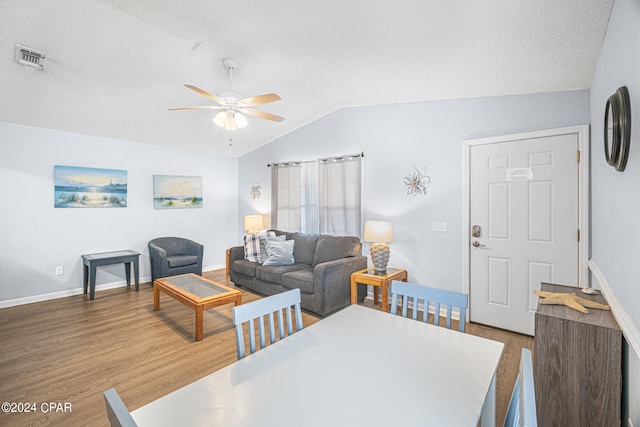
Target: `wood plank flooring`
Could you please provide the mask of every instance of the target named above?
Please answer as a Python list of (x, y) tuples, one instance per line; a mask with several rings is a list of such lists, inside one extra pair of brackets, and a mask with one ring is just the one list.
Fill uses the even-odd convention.
[[(131, 411), (236, 361), (235, 338), (232, 323), (232, 304), (206, 311), (204, 315), (204, 340), (195, 342), (195, 312), (169, 297), (161, 294), (161, 310), (153, 312), (153, 292), (151, 284), (141, 284), (139, 293), (125, 287), (97, 292), (94, 302), (82, 295), (8, 308), (0, 309), (0, 402), (35, 403), (35, 413), (0, 413), (0, 425), (23, 426), (108, 426), (102, 394), (104, 390), (114, 386)], [(506, 343), (497, 378), (497, 422), (501, 426), (517, 373), (521, 347), (533, 348), (533, 338), (470, 323), (466, 332)], [(204, 274), (208, 278), (233, 286), (221, 269)], [(316, 316), (303, 312), (303, 323), (307, 326), (319, 320)], [(260, 297), (242, 289), (244, 303)], [(366, 305), (380, 309), (368, 300)], [(372, 402), (372, 407), (380, 403)]]

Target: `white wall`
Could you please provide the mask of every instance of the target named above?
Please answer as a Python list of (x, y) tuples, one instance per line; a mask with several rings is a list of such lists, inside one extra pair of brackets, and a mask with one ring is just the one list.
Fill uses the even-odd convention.
[[(630, 341), (628, 360), (628, 394), (629, 414), (636, 426), (640, 426), (640, 362), (638, 353), (640, 332), (640, 287), (637, 268), (640, 257), (640, 53), (640, 3), (635, 0), (616, 0), (612, 13), (591, 89), (592, 159), (591, 165), (592, 207), (591, 219), (592, 225), (592, 260), (613, 292), (613, 296), (622, 308), (622, 312), (615, 313), (624, 327), (626, 339)], [(604, 111), (606, 100), (622, 85), (628, 88), (631, 100), (632, 125), (630, 155), (625, 171), (621, 173), (606, 164), (604, 157), (603, 134)]]
[[(237, 243), (238, 162), (236, 158), (209, 155), (133, 142), (96, 137), (0, 122), (0, 179), (3, 195), (3, 207), (0, 211), (0, 273), (0, 307), (77, 293), (82, 290), (82, 269), (81, 254), (126, 249), (140, 252), (141, 280), (150, 281), (150, 269), (147, 242), (155, 237), (175, 235), (196, 240), (205, 246), (203, 265), (205, 269), (224, 266), (226, 248)], [(54, 209), (54, 188), (53, 177), (55, 164), (128, 170), (128, 206), (124, 208), (98, 209)], [(203, 209), (153, 210), (153, 174), (203, 176)], [(98, 289), (123, 284), (125, 280), (124, 267), (120, 265), (100, 268), (97, 274)], [(64, 266), (64, 276), (55, 276), (55, 266)]]
[[(270, 171), (266, 163), (293, 160), (309, 160), (328, 156), (364, 152), (363, 219), (390, 219), (394, 226), (394, 242), (390, 244), (391, 252), (390, 266), (406, 268), (411, 281), (459, 291), (463, 289), (462, 265), (463, 261), (463, 140), (471, 138), (589, 123), (589, 91), (570, 92), (429, 102), (344, 109), (329, 115), (241, 158), (239, 168), (239, 216), (256, 213), (270, 214)], [(425, 167), (432, 183), (426, 196), (408, 197), (401, 180), (414, 166)], [(263, 187), (262, 198), (254, 200), (248, 195), (251, 181), (259, 181)], [(448, 230), (445, 234), (431, 231), (433, 221), (447, 222)]]

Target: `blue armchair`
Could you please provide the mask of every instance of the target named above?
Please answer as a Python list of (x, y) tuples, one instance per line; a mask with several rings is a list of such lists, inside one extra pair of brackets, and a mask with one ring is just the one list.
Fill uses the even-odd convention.
[(152, 282), (159, 278), (183, 274), (194, 273), (202, 276), (203, 245), (187, 239), (176, 237), (160, 237), (152, 240), (148, 243), (151, 265)]

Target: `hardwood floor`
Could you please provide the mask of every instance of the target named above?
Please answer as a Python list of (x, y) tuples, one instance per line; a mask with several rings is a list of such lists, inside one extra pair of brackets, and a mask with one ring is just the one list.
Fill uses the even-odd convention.
[[(97, 292), (94, 302), (82, 295), (14, 307), (0, 309), (0, 398), (1, 402), (29, 403), (34, 413), (0, 413), (0, 425), (23, 426), (43, 425), (64, 426), (108, 426), (102, 394), (108, 388), (115, 387), (124, 402), (131, 411), (236, 361), (235, 337), (231, 319), (232, 304), (206, 311), (204, 315), (204, 340), (195, 342), (195, 312), (169, 297), (161, 294), (161, 310), (153, 312), (153, 291), (150, 284), (141, 284), (139, 293), (125, 287)], [(466, 332), (506, 343), (497, 377), (497, 422), (501, 426), (516, 375), (522, 346), (533, 349), (533, 338), (476, 324), (469, 324)], [(222, 269), (206, 273), (206, 277), (232, 286)], [(303, 312), (303, 323), (307, 326), (319, 320), (316, 316)], [(243, 289), (243, 302), (249, 302), (259, 297)], [(368, 300), (366, 305), (380, 309)]]

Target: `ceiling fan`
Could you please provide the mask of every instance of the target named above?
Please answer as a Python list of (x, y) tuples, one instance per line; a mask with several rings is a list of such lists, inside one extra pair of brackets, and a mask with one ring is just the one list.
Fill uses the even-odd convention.
[(213, 105), (173, 108), (169, 108), (169, 110), (196, 110), (205, 109), (222, 110), (213, 117), (214, 123), (228, 130), (235, 130), (246, 126), (248, 122), (245, 116), (246, 115), (279, 122), (283, 121), (284, 118), (270, 113), (252, 108), (251, 107), (277, 101), (281, 99), (277, 94), (268, 94), (255, 96), (242, 99), (239, 94), (232, 91), (232, 78), (233, 70), (237, 68), (237, 62), (233, 59), (226, 59), (222, 62), (228, 71), (229, 79), (229, 91), (221, 93), (219, 97), (192, 85), (185, 84), (186, 87), (216, 102), (219, 105)]

